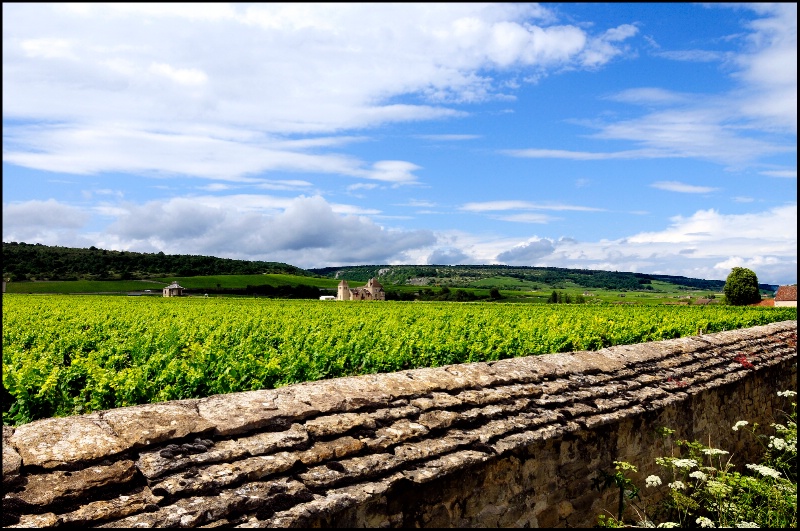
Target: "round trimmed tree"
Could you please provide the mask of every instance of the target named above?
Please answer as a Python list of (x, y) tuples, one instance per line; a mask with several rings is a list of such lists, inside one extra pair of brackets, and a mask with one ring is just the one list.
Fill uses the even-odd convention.
[(734, 267), (728, 276), (724, 288), (724, 292), (727, 303), (733, 305), (743, 305), (754, 304), (760, 302), (761, 298), (756, 274), (752, 270), (742, 267)]

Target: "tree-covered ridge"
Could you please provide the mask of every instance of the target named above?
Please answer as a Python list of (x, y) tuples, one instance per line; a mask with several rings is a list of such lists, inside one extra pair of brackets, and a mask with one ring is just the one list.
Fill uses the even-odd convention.
[(162, 253), (146, 253), (105, 250), (94, 248), (75, 248), (11, 242), (2, 242), (3, 277), (14, 281), (33, 280), (122, 280), (172, 276), (231, 275), (278, 273), (307, 276), (309, 272), (286, 263), (238, 260), (196, 255), (169, 255)]
[[(677, 276), (611, 271), (546, 267), (494, 265), (425, 265), (421, 266), (395, 265), (363, 265), (359, 266), (332, 267), (309, 269), (310, 272), (324, 276), (352, 281), (365, 281), (372, 277), (378, 277), (382, 282), (401, 284), (467, 286), (475, 282), (494, 277), (508, 277), (563, 289), (570, 285), (580, 286), (586, 288), (635, 291), (640, 290), (649, 290), (652, 281), (657, 280), (698, 290), (721, 291), (726, 281), (720, 280), (707, 280)], [(763, 284), (758, 287), (774, 292), (775, 286)]]

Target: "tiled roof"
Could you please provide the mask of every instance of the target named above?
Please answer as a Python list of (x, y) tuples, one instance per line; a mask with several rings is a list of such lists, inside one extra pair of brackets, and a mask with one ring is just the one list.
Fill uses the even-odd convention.
[(776, 301), (797, 301), (797, 285), (788, 285), (786, 286), (780, 286), (777, 291), (775, 297)]

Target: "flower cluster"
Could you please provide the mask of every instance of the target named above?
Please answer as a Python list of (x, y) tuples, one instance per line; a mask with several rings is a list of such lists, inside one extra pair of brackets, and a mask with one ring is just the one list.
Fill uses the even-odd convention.
[(759, 473), (762, 475), (778, 479), (781, 477), (781, 473), (774, 469), (765, 465), (753, 464), (747, 464), (746, 467)]
[(651, 475), (646, 478), (646, 486), (649, 487), (656, 487), (662, 485), (662, 482), (660, 477), (656, 475)]
[(741, 421), (736, 422), (734, 426), (732, 428), (733, 431), (738, 431), (738, 429), (748, 425), (748, 421), (744, 420), (739, 420)]

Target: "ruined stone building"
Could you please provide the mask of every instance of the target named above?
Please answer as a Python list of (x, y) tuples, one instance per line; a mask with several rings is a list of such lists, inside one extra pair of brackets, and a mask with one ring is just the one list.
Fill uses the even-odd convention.
[(339, 284), (338, 287), (336, 300), (385, 300), (386, 296), (383, 287), (375, 278), (371, 278), (366, 285), (361, 287), (350, 289), (346, 280), (342, 280)]

